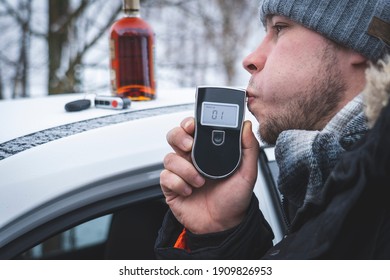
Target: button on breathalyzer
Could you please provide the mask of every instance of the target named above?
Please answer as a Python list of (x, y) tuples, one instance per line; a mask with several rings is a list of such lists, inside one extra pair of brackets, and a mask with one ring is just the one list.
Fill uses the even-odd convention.
[(246, 95), (245, 90), (226, 87), (198, 87), (196, 94), (195, 119), (195, 128), (194, 143), (192, 151), (192, 160), (194, 165), (200, 173), (209, 178), (216, 179), (227, 177), (233, 173), (239, 165), (241, 160), (241, 137), (244, 118)]

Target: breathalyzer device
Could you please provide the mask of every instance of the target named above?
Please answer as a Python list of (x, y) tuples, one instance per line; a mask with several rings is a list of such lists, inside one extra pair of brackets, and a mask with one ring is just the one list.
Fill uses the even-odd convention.
[(194, 143), (191, 156), (194, 165), (199, 172), (205, 176), (212, 179), (219, 179), (224, 178), (230, 175), (236, 170), (240, 163), (241, 159), (241, 138), (246, 101), (246, 91), (242, 89), (231, 88), (227, 87), (198, 87), (196, 94), (195, 119), (195, 126)]

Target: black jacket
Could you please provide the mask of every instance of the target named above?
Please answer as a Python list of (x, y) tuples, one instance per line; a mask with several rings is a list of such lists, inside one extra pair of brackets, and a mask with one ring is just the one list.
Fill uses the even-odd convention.
[(348, 152), (344, 155), (331, 174), (324, 187), (325, 196), (320, 206), (308, 206), (298, 213), (289, 234), (278, 244), (269, 250), (264, 257), (272, 259), (278, 258), (289, 259), (390, 259), (390, 205), (389, 201), (390, 187), (390, 106), (387, 106), (373, 128), (358, 145), (353, 151)]

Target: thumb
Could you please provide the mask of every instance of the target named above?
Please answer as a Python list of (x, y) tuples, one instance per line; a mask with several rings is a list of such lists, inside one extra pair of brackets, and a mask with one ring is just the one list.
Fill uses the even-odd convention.
[(256, 138), (252, 130), (252, 122), (248, 120), (247, 119), (244, 123), (243, 127), (242, 138), (242, 146), (244, 150), (248, 149), (250, 150), (255, 149), (259, 150), (259, 143)]
[(243, 177), (249, 182), (253, 184), (256, 179), (257, 175), (257, 166), (259, 150), (259, 143), (256, 138), (252, 130), (252, 123), (248, 120), (244, 122), (242, 137), (242, 160), (240, 169)]

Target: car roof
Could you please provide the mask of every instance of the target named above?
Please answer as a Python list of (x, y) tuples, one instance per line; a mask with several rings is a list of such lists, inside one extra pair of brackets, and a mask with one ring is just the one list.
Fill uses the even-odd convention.
[(193, 115), (193, 108), (195, 89), (161, 90), (156, 100), (145, 102), (133, 102), (129, 109), (121, 110), (99, 109), (94, 107), (80, 112), (66, 112), (64, 106), (68, 102), (84, 98), (94, 99), (91, 95), (84, 96), (75, 94), (7, 101), (0, 101), (0, 127), (1, 131), (0, 154), (0, 190), (1, 194), (0, 211), (0, 227), (29, 211), (59, 196), (95, 181), (119, 174), (161, 163), (163, 158), (170, 148), (166, 142), (166, 133), (187, 116)]
[(91, 109), (78, 112), (66, 112), (64, 107), (66, 103), (81, 99), (88, 99), (93, 100), (96, 94), (62, 94), (44, 97), (7, 100), (0, 100), (0, 127), (2, 131), (0, 135), (0, 144), (12, 139), (49, 128), (80, 121), (100, 117), (117, 114), (130, 111), (140, 110), (178, 104), (189, 103), (194, 102), (195, 93), (195, 89), (191, 88), (182, 88), (184, 89), (163, 90), (158, 93), (156, 100), (145, 102), (132, 102), (130, 108), (123, 110), (114, 110), (91, 107)]

